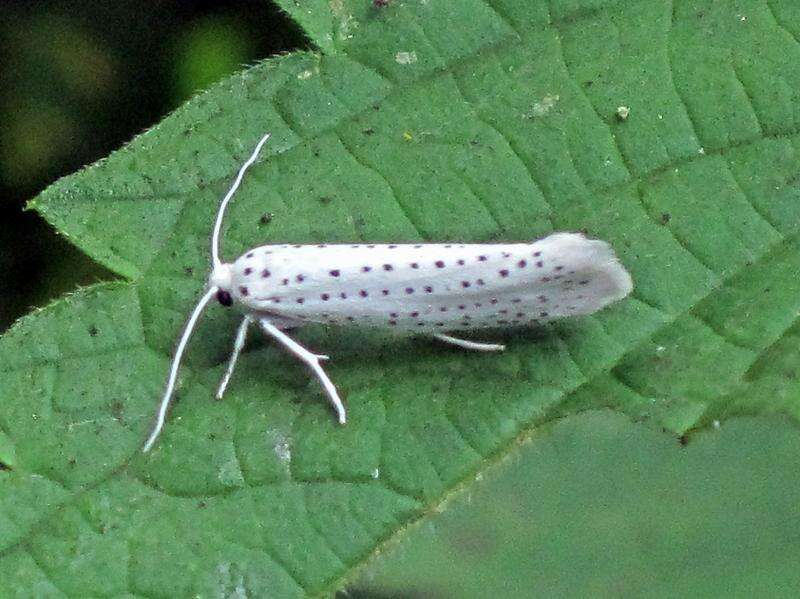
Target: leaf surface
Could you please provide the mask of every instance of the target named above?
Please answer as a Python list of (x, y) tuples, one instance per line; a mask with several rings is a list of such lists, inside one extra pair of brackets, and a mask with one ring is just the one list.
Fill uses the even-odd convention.
[[(20, 321), (0, 341), (0, 479), (0, 575), (14, 589), (40, 588), (53, 596), (228, 594), (241, 587), (254, 596), (318, 594), (338, 587), (384, 543), (433, 510), (541, 426), (567, 414), (605, 406), (679, 435), (733, 415), (781, 412), (797, 418), (800, 287), (798, 114), (800, 82), (800, 14), (785, 3), (759, 1), (625, 2), (611, 0), (399, 2), (378, 9), (370, 2), (309, 3), (306, 18), (284, 3), (325, 53), (298, 53), (270, 59), (213, 87), (106, 159), (51, 186), (31, 204), (79, 248), (129, 281), (86, 289)], [(211, 308), (194, 338), (165, 434), (152, 456), (138, 454), (160, 396), (175, 338), (204, 284), (208, 268), (208, 240), (216, 206), (237, 168), (265, 130), (274, 135), (237, 196), (225, 227), (223, 255), (230, 259), (258, 243), (376, 240), (528, 240), (554, 230), (583, 230), (610, 241), (635, 279), (634, 296), (602, 313), (538, 330), (500, 333), (510, 348), (503, 356), (471, 355), (416, 339), (311, 327), (296, 333), (300, 342), (334, 357), (327, 368), (348, 402), (350, 423), (338, 428), (315, 382), (288, 356), (261, 341), (251, 342), (223, 403), (210, 400), (228, 355), (237, 318), (231, 311)]]

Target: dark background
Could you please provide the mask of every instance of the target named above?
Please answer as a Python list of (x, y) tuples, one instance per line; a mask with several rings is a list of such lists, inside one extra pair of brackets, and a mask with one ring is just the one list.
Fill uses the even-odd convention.
[(51, 182), (103, 157), (154, 124), (196, 92), (235, 71), (273, 54), (311, 46), (300, 30), (272, 4), (264, 0), (186, 2), (174, 0), (112, 0), (88, 2), (1, 2), (0, 15), (0, 225), (0, 333), (20, 316), (81, 285), (114, 278), (113, 274), (88, 259), (61, 237), (35, 213), (23, 210), (26, 201), (34, 197)]

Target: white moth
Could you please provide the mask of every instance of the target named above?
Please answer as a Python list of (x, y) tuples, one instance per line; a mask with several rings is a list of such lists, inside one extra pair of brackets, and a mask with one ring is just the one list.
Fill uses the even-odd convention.
[(512, 326), (531, 326), (561, 317), (589, 314), (625, 297), (632, 290), (632, 279), (607, 243), (572, 233), (555, 233), (535, 242), (499, 244), (372, 244), (266, 245), (251, 249), (232, 263), (223, 263), (219, 255), (219, 237), (225, 209), (270, 134), (261, 139), (220, 204), (212, 235), (212, 269), (206, 293), (195, 307), (179, 340), (155, 426), (142, 449), (146, 452), (152, 447), (163, 427), (184, 350), (202, 311), (214, 297), (225, 307), (238, 302), (245, 314), (237, 333), (230, 361), (216, 396), (221, 399), (231, 377), (250, 324), (255, 323), (308, 366), (319, 379), (342, 424), (346, 423), (346, 412), (337, 390), (320, 365), (328, 356), (314, 354), (289, 337), (284, 330), (310, 323), (380, 327), (427, 335), (462, 348), (485, 351), (502, 351), (504, 345), (481, 343), (453, 337), (445, 332)]

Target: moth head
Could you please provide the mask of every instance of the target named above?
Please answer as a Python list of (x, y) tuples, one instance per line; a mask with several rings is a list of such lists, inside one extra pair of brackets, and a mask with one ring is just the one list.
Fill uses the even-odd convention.
[(230, 307), (233, 303), (233, 297), (231, 293), (232, 283), (232, 265), (227, 263), (219, 263), (215, 265), (209, 278), (209, 288), (217, 287), (216, 298), (219, 303), (226, 307)]

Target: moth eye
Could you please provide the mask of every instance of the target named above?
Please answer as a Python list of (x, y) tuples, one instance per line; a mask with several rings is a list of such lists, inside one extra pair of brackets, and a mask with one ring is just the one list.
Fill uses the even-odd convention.
[(231, 295), (228, 291), (220, 289), (217, 293), (216, 297), (219, 303), (225, 307), (229, 307), (233, 305), (233, 300)]

